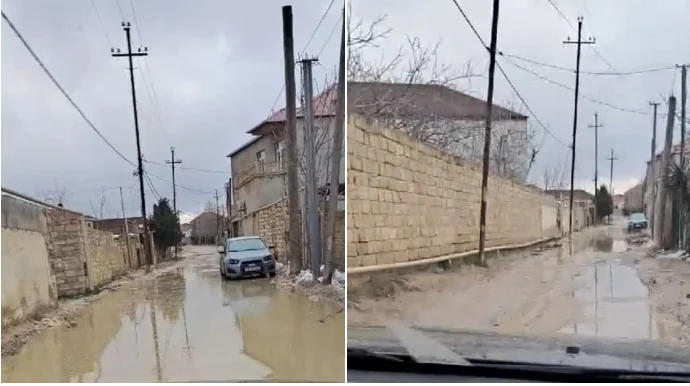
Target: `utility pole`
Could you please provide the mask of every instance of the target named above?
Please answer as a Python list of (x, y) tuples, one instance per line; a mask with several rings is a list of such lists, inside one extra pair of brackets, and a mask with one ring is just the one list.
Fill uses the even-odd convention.
[[(666, 212), (666, 205), (667, 197), (665, 183), (660, 183), (658, 190), (658, 194), (656, 198), (656, 207), (658, 214), (658, 216), (655, 222), (655, 233), (658, 240), (657, 246), (663, 249), (667, 247), (666, 243), (667, 241), (664, 235)], [(676, 103), (676, 97), (672, 95), (669, 97), (666, 133), (663, 153), (662, 151), (662, 162), (660, 170), (661, 175), (667, 170), (671, 159), (671, 155), (673, 136), (673, 131)]]
[(595, 144), (594, 167), (594, 173), (595, 195), (595, 208), (598, 201), (598, 188), (599, 190), (598, 183), (598, 129), (604, 127), (604, 125), (598, 123), (598, 114), (596, 111), (594, 114), (594, 125), (589, 125), (588, 128), (594, 128), (595, 136)]
[(144, 238), (144, 250), (147, 272), (150, 268), (150, 242), (146, 214), (146, 209), (143, 167), (139, 129), (136, 97), (133, 62), (132, 58), (136, 56), (148, 56), (147, 47), (139, 48), (136, 53), (132, 53), (131, 40), (131, 35), (130, 30), (131, 26), (129, 22), (121, 22), (124, 29), (127, 41), (127, 53), (121, 53), (119, 49), (111, 48), (112, 57), (127, 57), (129, 65), (130, 78), (132, 99), (137, 150), (137, 159), (138, 163), (137, 170), (137, 174), (139, 178), (142, 218)]
[(611, 196), (613, 197), (612, 174), (613, 176), (613, 162), (619, 159), (616, 157), (614, 157), (614, 152), (612, 147), (611, 149), (611, 155), (608, 159), (610, 162), (610, 183), (609, 188)]
[(582, 31), (583, 18), (581, 15), (578, 19), (578, 37), (576, 42), (571, 41), (570, 38), (563, 42), (565, 44), (577, 44), (576, 69), (575, 94), (574, 97), (574, 110), (572, 136), (572, 140), (571, 173), (571, 177), (569, 205), (569, 236), (572, 236), (573, 218), (574, 190), (574, 180), (576, 156), (576, 143), (577, 125), (578, 109), (579, 87), (580, 66), (581, 48), (582, 44), (594, 44), (594, 39), (590, 37), (587, 41), (582, 41), (581, 35)]
[(120, 196), (121, 200), (122, 215), (124, 224), (125, 232), (125, 238), (127, 250), (128, 263), (128, 267), (131, 269), (132, 266), (130, 242), (129, 237), (129, 229), (125, 211), (124, 202), (123, 198), (122, 187), (119, 187)]
[(656, 147), (657, 125), (657, 110), (660, 103), (658, 102), (648, 102), (653, 108), (653, 127), (651, 147), (650, 168), (650, 188), (651, 198), (649, 208), (649, 216), (652, 240), (654, 239), (655, 229), (656, 194), (657, 192), (656, 169)]
[(309, 248), (309, 260), (314, 281), (320, 276), (321, 254), (321, 235), (319, 223), (317, 203), (317, 182), (315, 148), (314, 137), (315, 139), (313, 96), (313, 85), (312, 66), (317, 59), (310, 59), (306, 58), (301, 60), (304, 95), (304, 103), (303, 108), (305, 120), (304, 136), (304, 140), (307, 175), (306, 182), (306, 199), (307, 225)]
[(216, 244), (218, 244), (220, 239), (220, 217), (219, 200), (219, 196), (218, 191), (219, 190), (215, 189), (215, 195), (214, 195), (216, 202), (216, 224), (217, 222), (216, 230)]
[(282, 6), (285, 77), (286, 109), (286, 130), (285, 134), (287, 151), (287, 176), (289, 224), (288, 228), (290, 273), (295, 274), (300, 272), (302, 268), (302, 247), (299, 206), (298, 163), (296, 139), (296, 100), (294, 46), (293, 31), (293, 18), (291, 6)]
[(498, 27), (499, 9), (499, 0), (494, 0), (493, 4), (491, 36), (489, 51), (490, 58), (489, 67), (489, 75), (487, 96), (486, 109), (485, 136), (484, 141), (483, 158), (482, 181), (480, 215), (479, 246), (479, 251), (480, 261), (482, 265), (486, 264), (484, 251), (485, 247), (486, 229), (487, 192), (488, 176), (490, 165), (490, 154), (491, 132), (494, 84), (494, 80), (496, 60), (496, 51)]
[(337, 89), (337, 101), (333, 142), (333, 152), (331, 156), (331, 165), (329, 189), (329, 198), (327, 210), (327, 222), (326, 231), (328, 235), (325, 259), (325, 264), (324, 283), (330, 284), (332, 276), (334, 270), (333, 263), (335, 256), (335, 242), (336, 220), (340, 170), (342, 146), (345, 127), (345, 19), (345, 10), (343, 7), (343, 20), (341, 36), (339, 71)]
[[(687, 90), (687, 72), (688, 64), (686, 64), (681, 66), (681, 118), (681, 153), (680, 157), (682, 166), (685, 167), (685, 155), (684, 146), (686, 138), (686, 112)], [(678, 216), (679, 222), (679, 248), (685, 248), (685, 220), (684, 211), (680, 210), (680, 204), (679, 206)], [(679, 199), (677, 203), (681, 203)]]
[[(177, 211), (176, 204), (176, 194), (175, 171), (175, 164), (181, 164), (183, 160), (175, 159), (175, 148), (171, 146), (171, 160), (166, 160), (166, 164), (171, 164), (172, 173), (173, 195), (173, 209), (176, 219), (178, 231), (180, 226), (179, 219), (179, 215)], [(178, 243), (176, 243), (175, 248), (175, 258), (178, 258)]]

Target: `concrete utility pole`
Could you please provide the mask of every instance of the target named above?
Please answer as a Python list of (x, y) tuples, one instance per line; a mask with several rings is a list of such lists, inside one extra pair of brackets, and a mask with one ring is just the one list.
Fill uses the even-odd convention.
[(680, 65), (681, 71), (681, 127), (680, 156), (681, 164), (682, 166), (685, 157), (684, 153), (684, 149), (686, 132), (686, 102), (687, 94), (686, 85), (687, 69), (688, 65)]
[(606, 159), (610, 161), (610, 183), (609, 188), (611, 197), (613, 197), (613, 188), (612, 184), (613, 166), (613, 162), (619, 159), (616, 157), (614, 157), (614, 152), (612, 147), (611, 150), (611, 156), (608, 158)]
[(650, 169), (650, 173), (651, 197), (649, 209), (649, 217), (652, 240), (654, 239), (655, 229), (655, 221), (656, 199), (657, 188), (656, 173), (656, 146), (657, 124), (657, 110), (660, 103), (658, 102), (648, 102), (653, 108), (653, 127), (651, 147)]
[(232, 185), (232, 178), (229, 178), (226, 184), (226, 202), (228, 222), (227, 227), (228, 237), (234, 237), (234, 233), (232, 221)]
[(488, 184), (488, 177), (490, 165), (490, 154), (491, 134), (494, 82), (496, 59), (496, 53), (499, 12), (499, 0), (493, 0), (493, 6), (491, 36), (489, 51), (490, 60), (489, 65), (489, 75), (487, 96), (486, 111), (485, 133), (483, 155), (482, 181), (480, 215), (479, 246), (479, 251), (480, 261), (482, 265), (486, 264), (484, 249), (485, 249), (486, 227), (486, 219)]
[(217, 218), (216, 224), (217, 222), (216, 231), (216, 244), (218, 244), (220, 239), (220, 228), (221, 230), (220, 223), (220, 215), (219, 200), (219, 196), (218, 191), (219, 190), (215, 189), (215, 195), (214, 195), (216, 202), (216, 220)]
[(309, 248), (309, 259), (311, 267), (311, 271), (315, 280), (320, 276), (321, 254), (321, 235), (318, 214), (316, 161), (315, 152), (315, 144), (314, 140), (315, 136), (313, 98), (313, 86), (312, 65), (318, 59), (305, 59), (301, 60), (304, 95), (305, 101), (303, 107), (305, 124), (304, 133), (304, 140), (307, 175), (306, 182), (306, 199), (307, 225)]
[(598, 114), (596, 111), (594, 114), (594, 125), (589, 125), (588, 128), (594, 128), (595, 136), (595, 144), (594, 167), (594, 173), (595, 195), (595, 208), (598, 201), (598, 192), (599, 188), (598, 183), (598, 129), (604, 127), (604, 125), (598, 123)]
[(285, 65), (286, 118), (285, 133), (287, 152), (287, 174), (289, 225), (288, 229), (290, 274), (300, 273), (302, 267), (302, 241), (300, 223), (298, 173), (298, 163), (296, 139), (296, 91), (295, 82), (293, 24), (292, 6), (282, 6), (284, 59)]
[(583, 18), (581, 15), (578, 19), (578, 37), (576, 42), (571, 41), (570, 38), (563, 42), (565, 44), (577, 44), (576, 69), (575, 94), (574, 97), (574, 110), (572, 136), (571, 177), (569, 207), (569, 236), (572, 236), (573, 218), (574, 190), (574, 179), (576, 156), (576, 141), (577, 125), (578, 109), (579, 87), (581, 48), (582, 44), (594, 44), (594, 39), (590, 37), (587, 41), (582, 41), (581, 35), (582, 31)]
[(119, 187), (120, 196), (121, 200), (122, 215), (124, 224), (125, 232), (125, 238), (127, 250), (128, 263), (128, 267), (131, 269), (132, 268), (131, 263), (132, 262), (131, 258), (131, 252), (129, 236), (129, 229), (125, 210), (122, 189), (122, 187)]
[(146, 269), (149, 270), (151, 262), (150, 246), (150, 242), (146, 214), (146, 209), (143, 166), (139, 129), (134, 74), (133, 62), (132, 58), (136, 56), (148, 56), (147, 47), (139, 48), (136, 53), (132, 53), (131, 40), (131, 35), (130, 30), (131, 26), (129, 22), (121, 22), (124, 29), (127, 41), (127, 53), (121, 53), (119, 49), (111, 48), (112, 57), (127, 57), (129, 65), (130, 78), (132, 99), (137, 150), (137, 159), (138, 163), (137, 172), (139, 178), (142, 218), (144, 238), (144, 249), (146, 265)]
[[(687, 71), (688, 65), (686, 64), (681, 66), (681, 118), (680, 116), (681, 122), (681, 165), (685, 167), (685, 155), (684, 146), (686, 138), (686, 111), (687, 89)], [(684, 215), (685, 211), (681, 210), (679, 204), (679, 217), (678, 215), (679, 223), (679, 248), (685, 248), (685, 217)]]
[[(166, 164), (171, 164), (172, 173), (173, 195), (173, 210), (176, 218), (178, 230), (180, 225), (179, 219), (179, 215), (177, 211), (176, 204), (176, 194), (175, 171), (175, 164), (181, 164), (183, 160), (175, 159), (175, 148), (171, 146), (171, 160), (166, 160)], [(178, 246), (176, 243), (175, 248), (175, 258), (179, 257), (178, 256)]]
[[(656, 207), (658, 215), (654, 225), (657, 244), (660, 248), (666, 248), (666, 243), (667, 241), (664, 236), (664, 227), (666, 216), (666, 206), (667, 196), (665, 184), (661, 182), (658, 189), (658, 194), (656, 198)], [(662, 176), (668, 168), (671, 158), (671, 153), (673, 137), (673, 128), (675, 115), (676, 99), (673, 95), (669, 97), (668, 107), (669, 105), (665, 142), (664, 149), (662, 155), (662, 162), (660, 170)]]
[(326, 220), (327, 220), (326, 231), (328, 235), (325, 258), (325, 264), (324, 283), (330, 284), (334, 270), (333, 263), (335, 255), (335, 239), (336, 223), (337, 205), (339, 189), (339, 179), (342, 147), (345, 128), (345, 19), (345, 10), (343, 7), (343, 19), (341, 37), (339, 71), (337, 89), (337, 103), (335, 121), (335, 126), (333, 140), (333, 152), (331, 156), (331, 165), (329, 189), (329, 197)]

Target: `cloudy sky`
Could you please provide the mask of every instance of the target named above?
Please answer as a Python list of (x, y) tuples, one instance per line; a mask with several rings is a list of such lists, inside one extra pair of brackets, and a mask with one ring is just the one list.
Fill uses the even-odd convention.
[[(657, 150), (662, 148), (666, 121), (662, 95), (667, 98), (671, 91), (680, 96), (680, 71), (672, 70), (625, 76), (581, 75), (576, 164), (576, 186), (592, 189), (594, 174), (594, 131), (586, 126), (593, 123), (593, 113), (598, 110), (599, 121), (606, 126), (599, 132), (599, 175), (608, 185), (610, 148), (619, 159), (614, 165), (614, 191), (622, 192), (641, 179), (650, 150), (652, 118), (649, 100), (662, 102), (659, 109)], [(584, 16), (583, 37), (596, 37), (596, 54), (592, 47), (582, 46), (581, 71), (610, 72), (607, 62), (619, 73), (690, 63), (690, 30), (687, 26), (687, 18), (690, 13), (690, 0), (550, 0), (575, 27), (577, 16)], [(407, 36), (418, 37), (427, 44), (440, 43), (440, 61), (462, 68), (469, 60), (478, 74), (486, 74), (489, 57), (451, 0), (352, 0), (351, 18), (371, 22), (381, 15), (387, 15), (383, 28), (392, 28), (389, 38), (380, 42), (377, 49), (366, 51), (370, 60), (395, 53)], [(548, 0), (503, 0), (501, 4), (498, 37), (498, 49), (507, 54), (571, 69), (575, 67), (576, 46), (562, 44), (567, 38), (576, 39), (577, 33), (559, 14)], [(573, 92), (551, 83), (513, 65), (511, 61), (542, 76), (570, 87), (574, 86), (575, 74), (514, 59), (498, 58), (499, 62), (538, 118), (563, 142), (570, 145), (573, 115)], [(570, 150), (547, 134), (529, 179), (541, 184), (545, 167), (567, 165), (568, 178), (570, 165), (566, 158)], [(487, 44), (490, 39), (492, 1), (457, 0)], [(497, 71), (495, 97), (500, 101), (516, 100), (515, 93)], [(486, 97), (486, 80), (479, 78), (464, 86), (471, 94)], [(531, 117), (530, 122), (538, 129), (537, 145), (541, 143), (544, 132)], [(592, 102), (585, 97), (605, 102), (613, 107)], [(676, 125), (675, 142), (679, 140), (680, 126)], [(620, 109), (640, 112), (625, 112)]]
[[(137, 162), (129, 77), (125, 58), (112, 58), (110, 47), (125, 48), (126, 42), (121, 23), (123, 19), (132, 23), (132, 47), (147, 46), (149, 54), (146, 60), (136, 59), (134, 63), (143, 155), (149, 161), (163, 163), (170, 158), (170, 146), (176, 147), (176, 157), (183, 160), (182, 167), (215, 171), (180, 170), (176, 173), (178, 208), (188, 214), (199, 213), (214, 190), (218, 188), (221, 195), (230, 170), (227, 154), (249, 139), (245, 132), (269, 115), (284, 81), (281, 8), (286, 2), (271, 0), (241, 1), (213, 0), (75, 0), (58, 2), (50, 0), (4, 0), (2, 9), (44, 63), (102, 134), (129, 160)], [(127, 216), (139, 214), (138, 180), (132, 176), (133, 168), (102, 141), (61, 94), (29, 54), (4, 20), (2, 26), (2, 186), (44, 199), (57, 190), (66, 190), (66, 207), (90, 213), (92, 202), (97, 211), (105, 188), (105, 217), (120, 216), (118, 185), (122, 186)], [(321, 66), (314, 68), (315, 88), (321, 90), (327, 76), (332, 76), (338, 58), (339, 40), (338, 26), (342, 2), (327, 0), (292, 0), (296, 56), (302, 51), (321, 19), (325, 17), (305, 50), (310, 57), (318, 54)], [(156, 177), (171, 181), (169, 167), (145, 164), (155, 188), (161, 196), (172, 197), (172, 184)], [(147, 207), (151, 210), (154, 198), (147, 187)], [(274, 109), (282, 108), (286, 99), (282, 93)]]

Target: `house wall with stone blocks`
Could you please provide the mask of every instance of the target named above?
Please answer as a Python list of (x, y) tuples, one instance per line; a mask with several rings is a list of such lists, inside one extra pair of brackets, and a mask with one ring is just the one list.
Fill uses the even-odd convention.
[(102, 231), (91, 228), (85, 228), (85, 236), (87, 256), (88, 284), (90, 289), (94, 289), (100, 287), (105, 284), (109, 283), (119, 276), (123, 274), (128, 270), (127, 252), (124, 239), (120, 241), (114, 239), (114, 234), (107, 231)]
[(58, 297), (70, 297), (83, 294), (87, 291), (86, 270), (86, 258), (84, 234), (84, 216), (77, 213), (55, 209), (47, 209), (46, 213), (48, 221), (48, 255), (52, 271), (56, 279)]
[[(481, 187), (481, 167), (440, 151), (399, 131), (381, 127), (352, 113), (348, 118), (347, 135), (348, 178), (347, 183), (347, 267), (362, 267), (411, 261), (478, 249)], [(536, 189), (491, 175), (489, 180), (487, 201), (486, 246), (490, 247), (521, 243), (538, 240), (542, 235), (542, 194)]]

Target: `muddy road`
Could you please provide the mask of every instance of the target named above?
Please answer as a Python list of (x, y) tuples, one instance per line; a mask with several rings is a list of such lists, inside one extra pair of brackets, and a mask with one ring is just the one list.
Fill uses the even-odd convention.
[(156, 277), (142, 278), (126, 284), (96, 300), (69, 326), (47, 329), (34, 338), (16, 355), (2, 360), (2, 382), (119, 382), (273, 380), (304, 381), (344, 381), (344, 317), (338, 305), (324, 301), (312, 302), (302, 292), (275, 288), (267, 278), (235, 281), (221, 281), (217, 263), (218, 255), (214, 248), (198, 248), (177, 267)]
[[(690, 288), (690, 269), (686, 269), (687, 285), (682, 276), (673, 284), (661, 276), (660, 260), (645, 256), (645, 250), (639, 245), (628, 244), (624, 231), (625, 223), (618, 219), (617, 224), (587, 229), (574, 235), (571, 244), (566, 240), (559, 246), (539, 251), (526, 251), (507, 254), (488, 260), (489, 267), (462, 266), (446, 271), (429, 271), (405, 275), (395, 280), (396, 284), (373, 296), (362, 294), (348, 295), (348, 325), (384, 324), (396, 320), (412, 325), (491, 331), (508, 334), (552, 336), (559, 334), (574, 334), (615, 338), (649, 339), (681, 344), (689, 342), (690, 332), (682, 317), (690, 308)], [(670, 276), (679, 276), (677, 268)], [(654, 288), (649, 283), (658, 283)]]

